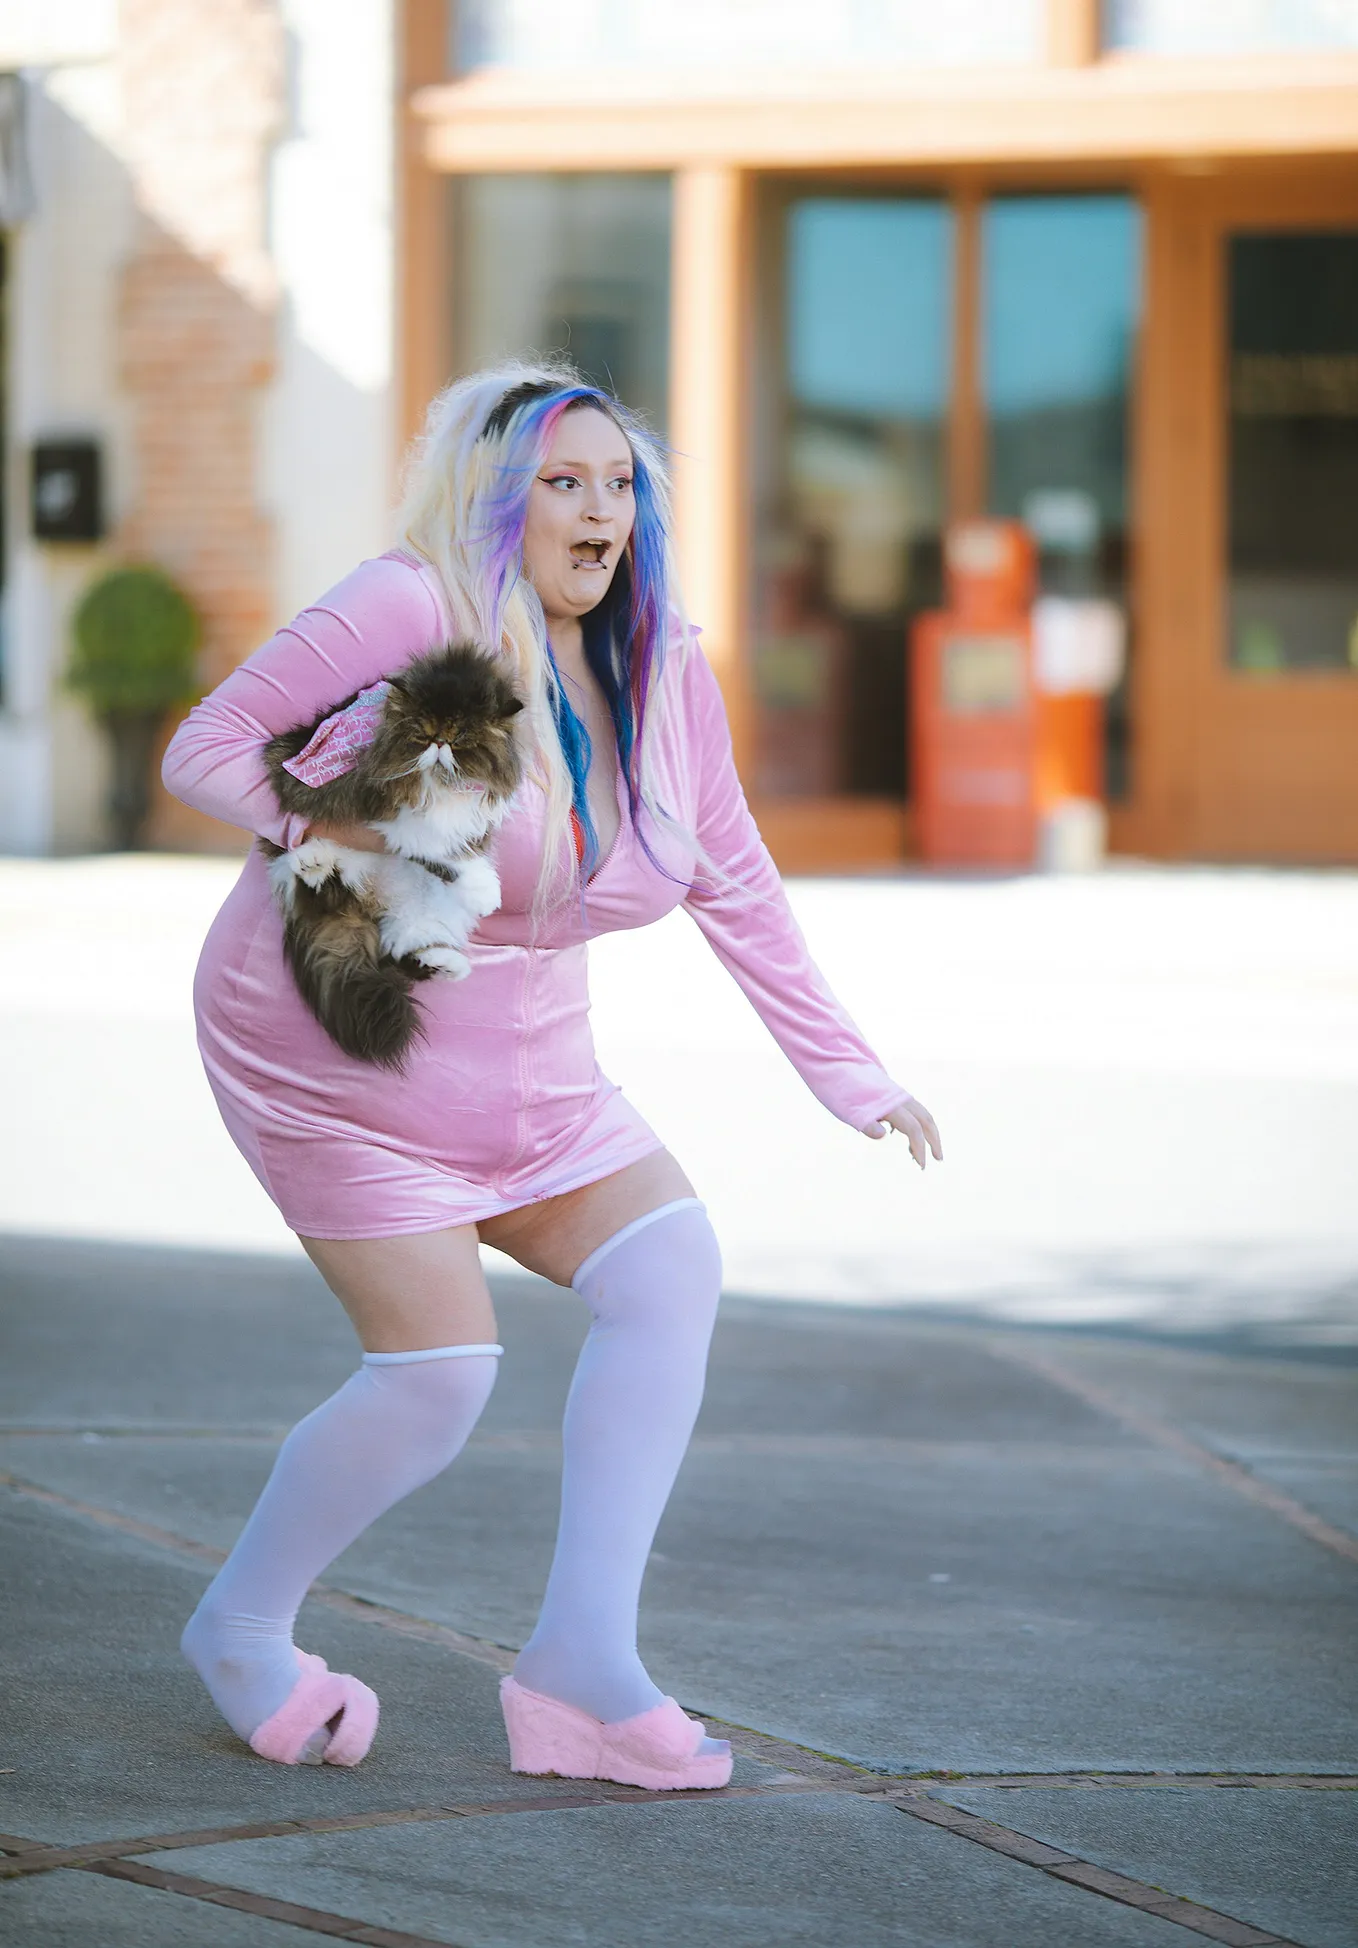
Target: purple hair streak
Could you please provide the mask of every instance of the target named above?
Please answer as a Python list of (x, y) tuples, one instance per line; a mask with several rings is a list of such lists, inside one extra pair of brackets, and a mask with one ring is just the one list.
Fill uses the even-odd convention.
[[(641, 831), (641, 755), (651, 699), (663, 665), (670, 612), (667, 486), (662, 454), (653, 437), (635, 416), (600, 388), (564, 379), (559, 384), (533, 379), (509, 390), (491, 411), (481, 435), (494, 471), (492, 486), (478, 501), (479, 526), (467, 541), (477, 558), (489, 612), (486, 621), (491, 641), (499, 638), (506, 604), (522, 576), (523, 540), (530, 492), (558, 422), (570, 411), (592, 406), (608, 415), (626, 435), (632, 453), (635, 521), (626, 550), (603, 601), (582, 618), (586, 658), (604, 693), (615, 731), (632, 825), (649, 857), (652, 851)], [(547, 641), (551, 706), (584, 843), (583, 867), (587, 877), (599, 863), (598, 840), (586, 788), (592, 755), (589, 737), (561, 681)]]

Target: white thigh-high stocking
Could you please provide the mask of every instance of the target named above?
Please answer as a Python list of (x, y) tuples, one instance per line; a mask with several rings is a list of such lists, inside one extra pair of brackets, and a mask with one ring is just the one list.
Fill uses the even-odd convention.
[(235, 1547), (183, 1632), (181, 1647), (229, 1724), (245, 1740), (287, 1700), (299, 1676), (291, 1629), (310, 1583), (383, 1512), (446, 1468), (464, 1446), (493, 1388), (500, 1346), (468, 1345), (404, 1353), (365, 1355), (362, 1366), (337, 1392), (294, 1428), (283, 1444), (269, 1480)]
[(660, 1208), (620, 1230), (586, 1259), (571, 1282), (594, 1314), (571, 1385), (563, 1427), (563, 1483), (558, 1539), (542, 1611), (513, 1672), (519, 1684), (612, 1723), (648, 1710), (664, 1696), (648, 1676), (637, 1652), (637, 1613), (644, 1568), (702, 1401), (708, 1349), (720, 1291), (721, 1267), (717, 1242), (702, 1204), (686, 1198)]

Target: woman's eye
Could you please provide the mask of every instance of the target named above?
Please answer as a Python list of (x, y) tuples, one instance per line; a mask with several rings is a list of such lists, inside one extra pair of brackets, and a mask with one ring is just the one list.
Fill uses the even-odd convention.
[(568, 475), (546, 476), (546, 484), (555, 488), (566, 488), (578, 486), (579, 482), (576, 477)]
[(632, 477), (627, 475), (614, 477), (610, 484), (616, 491), (629, 491), (633, 484)]

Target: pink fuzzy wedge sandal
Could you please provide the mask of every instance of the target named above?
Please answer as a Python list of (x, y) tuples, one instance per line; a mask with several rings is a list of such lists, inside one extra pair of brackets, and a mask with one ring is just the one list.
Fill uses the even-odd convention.
[(507, 1676), (501, 1680), (500, 1695), (510, 1745), (511, 1767), (517, 1773), (599, 1779), (656, 1790), (713, 1789), (727, 1785), (733, 1768), (729, 1746), (718, 1752), (699, 1752), (706, 1726), (686, 1715), (671, 1697), (647, 1711), (617, 1723), (604, 1723), (567, 1704), (531, 1691)]
[[(283, 1706), (255, 1730), (248, 1743), (257, 1754), (284, 1765), (322, 1762), (353, 1767), (367, 1754), (375, 1735), (379, 1713), (378, 1699), (369, 1687), (350, 1674), (331, 1674), (323, 1658), (299, 1651), (300, 1674), (295, 1688)], [(325, 1746), (313, 1758), (307, 1750), (333, 1720), (337, 1720)]]

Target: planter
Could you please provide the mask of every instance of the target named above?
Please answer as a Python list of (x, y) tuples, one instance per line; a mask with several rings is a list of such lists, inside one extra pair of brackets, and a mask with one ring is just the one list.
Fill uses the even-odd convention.
[(164, 716), (164, 710), (118, 709), (104, 712), (99, 720), (110, 742), (112, 754), (112, 777), (107, 807), (112, 848), (117, 851), (139, 849), (150, 805), (152, 759)]
[(141, 845), (151, 797), (151, 769), (157, 737), (168, 710), (198, 695), (195, 659), (201, 624), (189, 598), (164, 572), (154, 566), (132, 564), (108, 570), (85, 591), (73, 618), (73, 655), (67, 674), (68, 686), (82, 695), (111, 742), (113, 778), (108, 804), (112, 845), (120, 851)]

